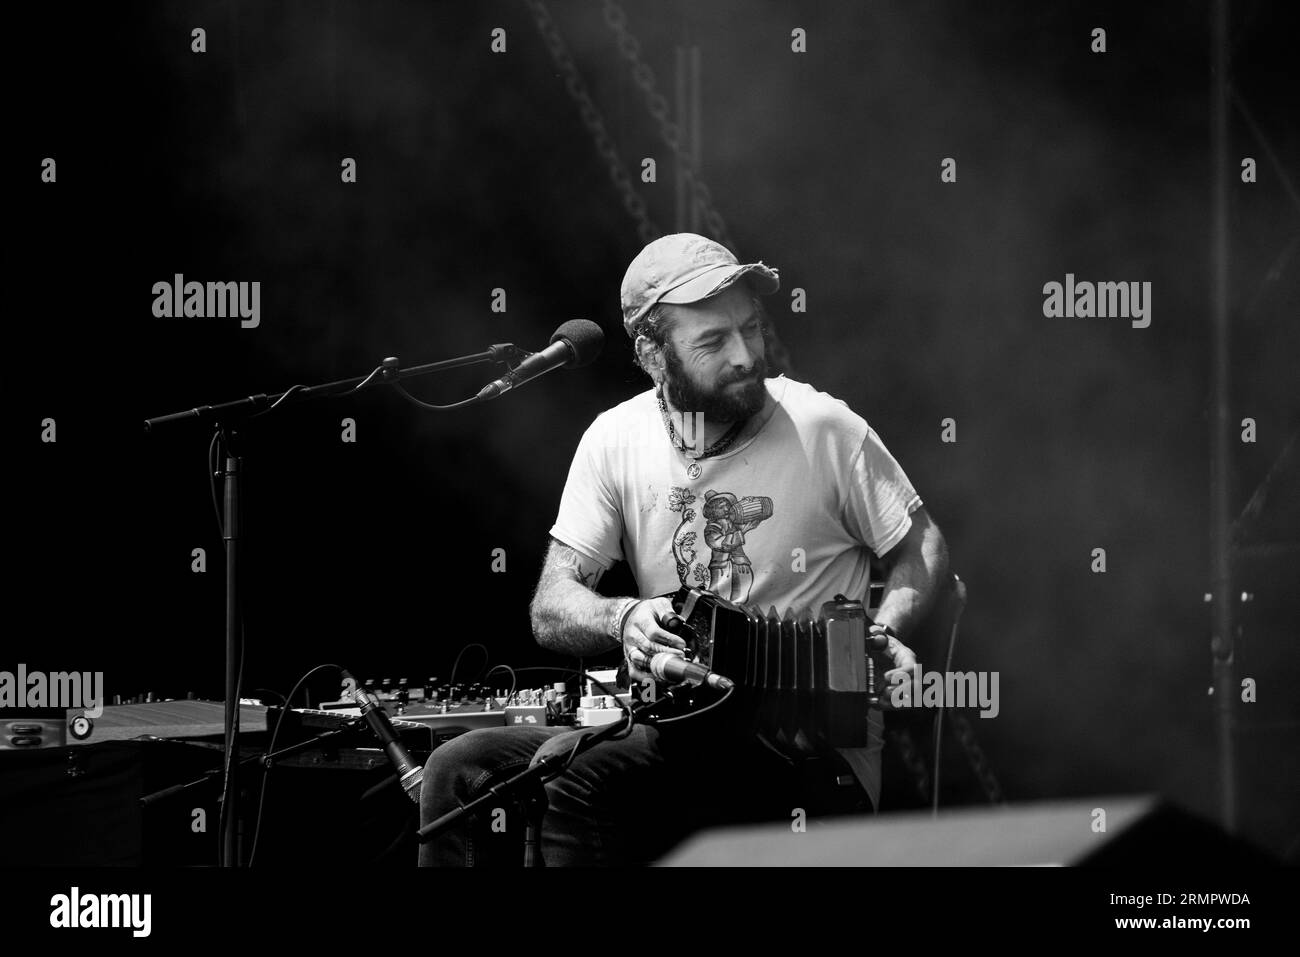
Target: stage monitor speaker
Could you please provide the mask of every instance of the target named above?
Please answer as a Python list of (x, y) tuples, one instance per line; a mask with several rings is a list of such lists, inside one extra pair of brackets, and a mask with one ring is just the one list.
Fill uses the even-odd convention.
[(144, 864), (213, 864), (216, 860), (216, 798), (212, 789), (186, 799), (166, 802), (145, 810), (140, 804), (140, 797), (155, 790), (201, 777), (206, 771), (220, 767), (221, 751), (168, 741), (110, 741), (105, 743), (23, 751), (0, 751), (0, 834), (5, 834), (5, 863), (15, 866), (138, 866)]
[(1154, 796), (1111, 796), (1092, 799), (942, 812), (937, 818), (925, 812), (808, 821), (805, 832), (794, 831), (797, 823), (707, 831), (687, 840), (659, 863), (663, 866), (1205, 866), (1215, 865), (1266, 866), (1279, 863), (1262, 851), (1215, 826)]
[[(212, 866), (218, 862), (221, 746), (201, 743), (144, 739), (0, 752), (0, 833), (4, 839), (0, 861), (11, 866)], [(272, 773), (266, 804), (259, 808), (261, 769), (249, 766), (241, 777), (242, 859), (247, 862), (254, 823), (262, 810), (258, 865), (324, 868), (344, 860), (415, 867), (417, 809), (403, 793), (382, 750), (341, 749), (337, 752), (305, 751), (283, 760)], [(141, 806), (141, 797), (202, 778), (210, 771), (218, 772), (212, 783)]]

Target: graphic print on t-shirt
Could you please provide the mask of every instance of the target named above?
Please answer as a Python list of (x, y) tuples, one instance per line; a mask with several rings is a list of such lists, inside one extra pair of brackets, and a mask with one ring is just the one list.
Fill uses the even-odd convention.
[[(733, 602), (742, 603), (749, 601), (754, 576), (752, 564), (745, 551), (746, 535), (774, 514), (772, 498), (764, 496), (739, 496), (733, 492), (706, 490), (699, 517), (694, 506), (697, 500), (691, 489), (673, 486), (669, 496), (669, 510), (681, 513), (681, 520), (672, 539), (672, 548), (679, 581), (683, 587), (703, 587)], [(694, 527), (698, 517), (704, 518), (703, 542), (711, 551), (707, 568), (697, 560), (699, 535)]]

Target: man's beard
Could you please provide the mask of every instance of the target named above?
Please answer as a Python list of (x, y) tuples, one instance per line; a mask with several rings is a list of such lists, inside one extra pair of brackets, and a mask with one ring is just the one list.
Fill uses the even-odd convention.
[[(702, 413), (706, 422), (717, 424), (743, 421), (758, 413), (765, 404), (767, 392), (765, 382), (767, 369), (764, 357), (758, 356), (748, 376), (735, 374), (730, 369), (722, 381), (708, 386), (702, 386), (693, 380), (683, 366), (672, 343), (665, 345), (665, 366), (664, 391), (671, 405), (684, 415)], [(734, 388), (729, 384), (738, 381), (747, 383), (742, 387)]]

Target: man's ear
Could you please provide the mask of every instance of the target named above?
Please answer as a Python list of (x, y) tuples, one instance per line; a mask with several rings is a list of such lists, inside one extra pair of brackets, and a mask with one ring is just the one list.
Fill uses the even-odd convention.
[(649, 373), (656, 384), (660, 381), (663, 371), (663, 360), (661, 347), (656, 346), (646, 335), (639, 335), (635, 341), (635, 348), (643, 368)]

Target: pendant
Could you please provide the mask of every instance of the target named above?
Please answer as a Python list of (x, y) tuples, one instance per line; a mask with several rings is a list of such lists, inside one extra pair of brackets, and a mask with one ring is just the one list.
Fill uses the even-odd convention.
[(687, 468), (687, 474), (690, 479), (694, 480), (699, 478), (702, 473), (702, 467), (696, 463), (691, 463)]

